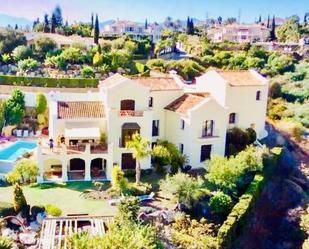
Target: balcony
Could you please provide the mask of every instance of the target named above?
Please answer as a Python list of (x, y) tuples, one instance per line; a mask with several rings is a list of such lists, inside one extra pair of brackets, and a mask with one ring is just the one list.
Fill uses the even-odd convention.
[(143, 115), (143, 111), (127, 110), (120, 110), (119, 112), (119, 116), (124, 117), (142, 117)]
[(209, 131), (205, 129), (202, 129), (201, 136), (198, 138), (203, 139), (218, 138), (219, 136), (219, 130), (211, 130)]

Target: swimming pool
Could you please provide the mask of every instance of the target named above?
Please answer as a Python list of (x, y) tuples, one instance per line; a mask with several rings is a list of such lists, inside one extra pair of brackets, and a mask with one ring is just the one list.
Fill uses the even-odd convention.
[(10, 161), (14, 162), (15, 161), (25, 153), (34, 150), (37, 146), (38, 145), (34, 142), (26, 141), (18, 141), (13, 144), (1, 150), (0, 151), (0, 161), (2, 160), (6, 161)]

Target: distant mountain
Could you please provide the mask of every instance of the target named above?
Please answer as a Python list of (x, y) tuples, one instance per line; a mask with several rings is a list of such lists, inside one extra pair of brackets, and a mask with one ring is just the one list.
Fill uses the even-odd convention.
[(105, 26), (110, 24), (114, 22), (116, 20), (107, 20), (103, 22), (100, 22), (99, 27), (100, 25), (100, 29), (104, 28)]
[(32, 21), (25, 18), (19, 17), (11, 16), (1, 13), (0, 14), (0, 27), (7, 27), (8, 25), (12, 25), (10, 26), (14, 27), (16, 23), (20, 28), (20, 26), (24, 27), (28, 25), (31, 27), (33, 22)]

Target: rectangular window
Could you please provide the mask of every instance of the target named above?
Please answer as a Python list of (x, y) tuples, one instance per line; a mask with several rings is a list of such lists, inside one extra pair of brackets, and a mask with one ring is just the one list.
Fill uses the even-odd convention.
[(211, 153), (212, 145), (202, 145), (201, 147), (200, 162), (203, 162), (209, 159), (210, 159), (211, 155)]
[(159, 120), (153, 120), (152, 125), (152, 136), (159, 136)]
[(261, 100), (261, 91), (257, 91), (256, 94), (256, 99), (257, 101)]
[(148, 106), (151, 107), (153, 107), (153, 97), (150, 97), (149, 100)]
[(185, 126), (185, 122), (182, 118), (180, 121), (180, 129), (184, 130)]
[(236, 114), (235, 113), (231, 113), (229, 116), (229, 124), (235, 124), (236, 120)]
[(212, 120), (207, 120), (204, 124), (202, 131), (202, 137), (209, 137), (213, 136), (214, 125), (214, 121)]
[(179, 145), (179, 150), (182, 155), (184, 151), (184, 146), (181, 142)]

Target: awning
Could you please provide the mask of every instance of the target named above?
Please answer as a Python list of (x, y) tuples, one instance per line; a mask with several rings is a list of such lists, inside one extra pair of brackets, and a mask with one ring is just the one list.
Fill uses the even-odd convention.
[(140, 126), (136, 123), (124, 123), (122, 126), (123, 129), (140, 129)]
[(92, 128), (66, 128), (65, 130), (65, 134), (64, 134), (66, 138), (74, 139), (95, 139), (100, 138), (100, 129), (96, 127)]

